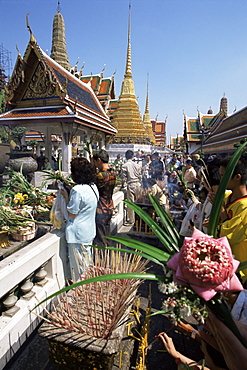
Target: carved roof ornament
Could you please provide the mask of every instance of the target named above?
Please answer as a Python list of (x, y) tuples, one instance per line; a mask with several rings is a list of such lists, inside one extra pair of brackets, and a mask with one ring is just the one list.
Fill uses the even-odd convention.
[(228, 109), (228, 101), (225, 95), (225, 94), (224, 92), (222, 99), (221, 97), (220, 106), (220, 111), (224, 111), (227, 115)]
[(29, 24), (28, 17), (29, 13), (27, 13), (26, 16), (26, 24), (28, 31), (29, 29), (30, 35), (30, 43), (34, 44), (35, 42), (36, 44), (36, 41), (32, 32), (31, 28)]

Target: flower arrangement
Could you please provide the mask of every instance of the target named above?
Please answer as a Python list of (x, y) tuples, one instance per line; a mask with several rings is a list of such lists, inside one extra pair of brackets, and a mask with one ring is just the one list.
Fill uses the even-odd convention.
[(0, 208), (0, 217), (1, 229), (2, 231), (6, 231), (9, 233), (22, 231), (22, 233), (29, 230), (33, 230), (35, 227), (35, 223), (32, 217), (31, 216), (30, 212), (27, 208), (19, 209), (14, 209), (11, 207), (7, 205), (1, 205)]
[(41, 219), (45, 221), (48, 219), (45, 215), (49, 216), (51, 205), (52, 207), (51, 195), (48, 195), (42, 191), (43, 184), (39, 187), (35, 187), (27, 181), (26, 177), (21, 172), (17, 172), (9, 168), (9, 178), (0, 190), (0, 214), (1, 230), (10, 233), (26, 234), (34, 232), (36, 228), (34, 219), (37, 218)]
[(113, 162), (109, 162), (109, 168), (112, 170), (116, 173), (116, 186), (122, 184), (122, 165), (125, 163), (123, 159), (118, 159), (120, 160), (116, 160)]
[(163, 304), (163, 310), (158, 313), (166, 313), (174, 324), (181, 320), (193, 316), (202, 324), (204, 323), (204, 318), (207, 317), (207, 302), (215, 296), (219, 292), (221, 292), (220, 301), (224, 300), (223, 292), (228, 291), (240, 291), (244, 289), (235, 274), (240, 262), (235, 260), (232, 255), (230, 246), (226, 237), (219, 239), (215, 239), (208, 236), (196, 229), (195, 228), (191, 238), (185, 238), (183, 245), (180, 251), (167, 262), (168, 271), (165, 269), (166, 282), (159, 282), (159, 288), (161, 292), (168, 295)]

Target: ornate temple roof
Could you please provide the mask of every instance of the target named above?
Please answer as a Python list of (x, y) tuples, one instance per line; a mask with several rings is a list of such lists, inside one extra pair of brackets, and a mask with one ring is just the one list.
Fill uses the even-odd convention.
[(214, 115), (212, 114), (202, 114), (202, 113), (198, 111), (198, 117), (188, 117), (188, 116), (184, 114), (184, 137), (187, 143), (188, 142), (200, 142), (202, 138), (202, 129), (205, 130), (209, 129), (209, 128), (214, 117)]
[(219, 112), (221, 113), (221, 117), (224, 117), (218, 124), (213, 125), (210, 135), (206, 140), (203, 146), (203, 150), (207, 153), (229, 153), (235, 151), (234, 144), (239, 142), (242, 138), (246, 138), (247, 134), (247, 107), (244, 108), (234, 113), (227, 117), (223, 111)]
[(45, 120), (63, 120), (67, 122), (75, 122), (111, 134), (115, 134), (116, 130), (110, 123), (107, 115), (91, 87), (77, 78), (46, 54), (39, 46), (32, 35), (23, 58), (18, 54), (16, 65), (8, 85), (8, 90), (7, 99), (12, 110), (0, 116), (0, 123), (14, 123), (19, 124), (23, 119), (35, 122), (38, 118)]
[(103, 71), (99, 74), (88, 76), (80, 76), (79, 79), (85, 83), (86, 83), (90, 84), (92, 89), (93, 89), (101, 104), (104, 108), (107, 113), (109, 110), (110, 100), (115, 98), (114, 73), (111, 77), (103, 77)]

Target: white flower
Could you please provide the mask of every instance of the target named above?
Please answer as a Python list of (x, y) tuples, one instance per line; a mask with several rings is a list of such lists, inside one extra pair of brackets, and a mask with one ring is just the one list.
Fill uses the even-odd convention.
[(167, 289), (167, 285), (164, 283), (160, 281), (158, 283), (158, 288), (161, 293), (165, 294)]
[(163, 309), (165, 312), (169, 312), (170, 311), (170, 307), (168, 303), (165, 301), (163, 303)]
[(168, 278), (170, 278), (173, 274), (173, 270), (169, 269), (166, 268), (168, 267), (163, 266), (164, 275)]
[(171, 323), (172, 324), (176, 326), (177, 324), (177, 320), (175, 315), (171, 314), (170, 316), (169, 314), (169, 319)]
[(179, 313), (180, 313), (180, 317), (182, 318), (186, 318), (190, 316), (191, 316), (191, 310), (190, 306), (184, 305), (186, 306), (181, 307)]
[(169, 283), (167, 289), (168, 293), (170, 294), (176, 292), (178, 288), (177, 284), (173, 281), (174, 282)]

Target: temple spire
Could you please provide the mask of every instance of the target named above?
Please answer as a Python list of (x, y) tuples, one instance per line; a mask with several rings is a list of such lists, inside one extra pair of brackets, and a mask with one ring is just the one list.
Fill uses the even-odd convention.
[(130, 15), (131, 7), (129, 4), (128, 29), (128, 42), (127, 53), (126, 68), (122, 84), (121, 91), (117, 104), (117, 106), (112, 116), (112, 120), (111, 122), (114, 127), (117, 128), (118, 132), (115, 137), (116, 141), (128, 143), (128, 142), (137, 143), (148, 143), (148, 135), (145, 130), (135, 93), (134, 84), (132, 77), (131, 65), (130, 28)]
[(146, 132), (151, 142), (155, 143), (155, 137), (152, 128), (151, 119), (149, 109), (149, 74), (147, 74), (147, 90), (146, 99), (145, 112), (143, 116), (143, 121)]
[(149, 99), (148, 97), (149, 91), (148, 87), (149, 89), (149, 74), (147, 74), (147, 89), (146, 100), (145, 113), (149, 114)]
[(51, 58), (53, 59), (63, 67), (68, 70), (70, 70), (71, 66), (70, 65), (66, 47), (65, 26), (63, 17), (61, 13), (60, 14), (61, 6), (60, 8), (60, 3), (58, 0), (58, 5), (57, 12), (54, 17), (53, 24), (52, 41)]
[(132, 77), (132, 71), (131, 54), (131, 2), (129, 5), (129, 9), (128, 26), (128, 40), (127, 53), (126, 64), (125, 77), (130, 76), (128, 77)]

